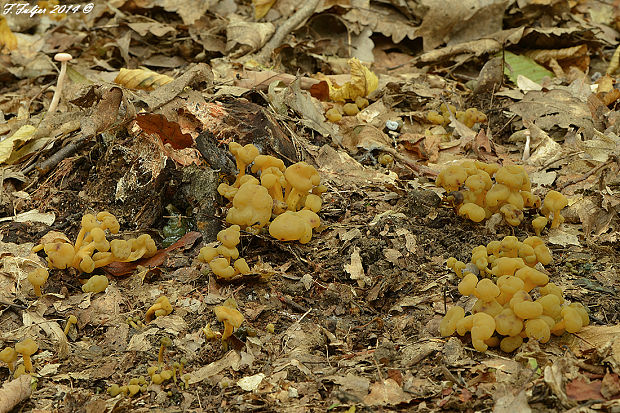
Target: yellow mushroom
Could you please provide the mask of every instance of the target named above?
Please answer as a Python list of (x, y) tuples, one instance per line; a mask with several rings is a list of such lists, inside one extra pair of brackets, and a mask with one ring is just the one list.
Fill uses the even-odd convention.
[(17, 353), (14, 349), (10, 347), (7, 347), (0, 351), (0, 360), (6, 363), (9, 369), (10, 373), (13, 373), (15, 370), (15, 363), (17, 359)]
[(35, 353), (38, 349), (38, 344), (31, 338), (27, 338), (19, 342), (15, 346), (15, 352), (22, 354), (23, 359), (24, 363), (25, 371), (29, 373), (33, 371), (33, 367), (30, 356)]
[(147, 311), (146, 315), (145, 320), (147, 324), (152, 321), (156, 317), (164, 316), (171, 313), (173, 309), (167, 297), (165, 296), (161, 296), (156, 300), (155, 304), (150, 307)]
[(70, 315), (68, 318), (64, 331), (65, 336), (67, 336), (72, 325), (77, 323), (77, 319), (75, 315)]
[(214, 310), (217, 320), (224, 323), (224, 332), (222, 336), (222, 340), (228, 339), (232, 334), (235, 328), (239, 328), (244, 320), (243, 316), (237, 309), (224, 305), (219, 306), (215, 306)]
[(42, 293), (41, 292), (41, 286), (44, 285), (48, 278), (49, 274), (46, 268), (39, 267), (34, 270), (28, 274), (28, 278), (29, 282), (33, 285), (34, 292), (37, 297), (41, 297)]

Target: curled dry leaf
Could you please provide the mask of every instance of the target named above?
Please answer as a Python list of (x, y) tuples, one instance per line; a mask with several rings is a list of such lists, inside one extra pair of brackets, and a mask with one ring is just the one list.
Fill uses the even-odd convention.
[(352, 58), (347, 62), (350, 67), (351, 80), (342, 86), (334, 85), (331, 81), (329, 77), (323, 75), (319, 76), (319, 80), (325, 80), (329, 88), (329, 96), (332, 101), (339, 102), (350, 100), (354, 101), (358, 97), (366, 97), (378, 87), (378, 77), (365, 66), (357, 58)]
[(193, 143), (192, 137), (188, 134), (183, 134), (178, 123), (168, 121), (164, 115), (158, 114), (149, 114), (145, 113), (136, 115), (136, 122), (145, 133), (157, 135), (161, 140), (163, 144), (170, 144), (171, 147), (175, 149), (181, 149), (190, 147)]
[(9, 412), (22, 401), (30, 397), (32, 391), (31, 386), (32, 376), (25, 374), (16, 379), (6, 383), (0, 389), (0, 412)]
[(173, 81), (174, 79), (169, 76), (160, 74), (146, 69), (134, 69), (132, 70), (121, 68), (120, 72), (114, 80), (114, 82), (128, 88), (145, 90), (149, 91)]
[(8, 138), (1, 141), (0, 144), (0, 164), (7, 162), (11, 156), (13, 152), (14, 147), (18, 147), (22, 145), (31, 139), (35, 136), (36, 128), (31, 125), (24, 125), (18, 129), (15, 133)]

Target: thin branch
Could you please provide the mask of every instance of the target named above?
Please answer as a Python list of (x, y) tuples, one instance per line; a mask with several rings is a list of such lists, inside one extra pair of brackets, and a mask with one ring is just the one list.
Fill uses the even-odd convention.
[(271, 55), (276, 48), (280, 46), (286, 36), (308, 18), (313, 14), (319, 3), (319, 0), (309, 0), (282, 24), (279, 27), (271, 38), (253, 58), (259, 62), (267, 62), (271, 57)]

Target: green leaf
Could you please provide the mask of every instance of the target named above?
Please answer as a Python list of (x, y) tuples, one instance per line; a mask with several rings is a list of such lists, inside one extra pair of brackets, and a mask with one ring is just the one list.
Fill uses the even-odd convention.
[[(553, 73), (537, 63), (532, 59), (526, 56), (518, 55), (505, 50), (504, 55), (505, 64), (504, 67), (504, 74), (515, 84), (517, 83), (517, 79), (519, 75), (526, 77), (535, 82), (538, 83), (545, 77), (554, 77)], [(497, 55), (501, 57), (501, 53)]]

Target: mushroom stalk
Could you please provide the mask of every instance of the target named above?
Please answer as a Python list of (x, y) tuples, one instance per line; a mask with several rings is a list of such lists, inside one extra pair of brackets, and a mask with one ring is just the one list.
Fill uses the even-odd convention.
[(61, 62), (61, 67), (57, 83), (56, 89), (53, 96), (52, 101), (49, 106), (48, 113), (52, 113), (56, 111), (62, 92), (62, 89), (66, 75), (67, 62), (72, 59), (71, 55), (67, 53), (59, 53), (54, 56), (54, 60)]

